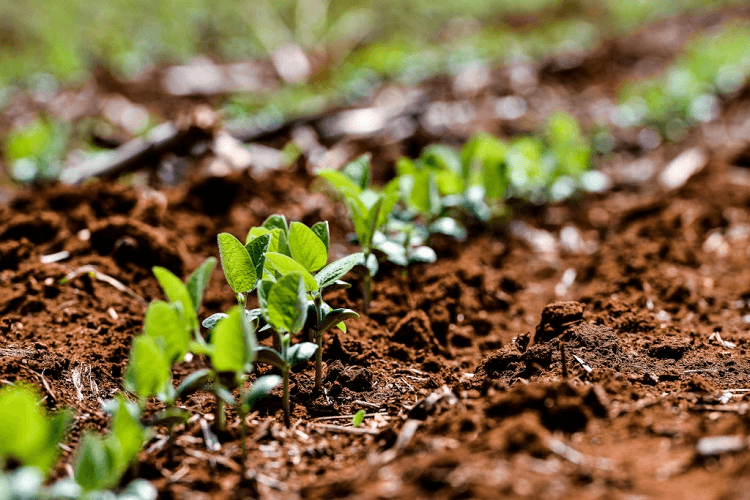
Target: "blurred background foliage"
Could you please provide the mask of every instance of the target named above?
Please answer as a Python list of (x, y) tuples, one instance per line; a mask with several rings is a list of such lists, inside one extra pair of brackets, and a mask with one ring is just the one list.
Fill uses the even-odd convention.
[[(354, 0), (257, 0), (231, 1), (199, 0), (102, 0), (98, 2), (79, 0), (3, 0), (0, 4), (0, 86), (14, 85), (31, 87), (56, 83), (67, 85), (85, 81), (92, 67), (102, 65), (122, 77), (131, 78), (156, 64), (185, 62), (200, 54), (225, 62), (262, 58), (286, 44), (293, 43), (309, 51), (323, 52), (335, 62), (346, 62), (350, 65), (366, 64), (385, 73), (399, 72), (411, 59), (424, 57), (427, 48), (446, 45), (452, 51), (458, 43), (477, 57), (489, 57), (516, 48), (516, 40), (509, 33), (524, 35), (523, 49), (531, 54), (550, 44), (585, 44), (604, 35), (633, 27), (663, 15), (743, 2), (736, 0), (682, 0), (670, 1), (634, 0), (625, 2), (618, 0)], [(579, 20), (564, 27), (538, 23), (549, 28), (529, 37), (528, 27), (537, 25), (534, 16), (551, 16), (557, 19), (579, 19), (596, 20), (596, 26)]]

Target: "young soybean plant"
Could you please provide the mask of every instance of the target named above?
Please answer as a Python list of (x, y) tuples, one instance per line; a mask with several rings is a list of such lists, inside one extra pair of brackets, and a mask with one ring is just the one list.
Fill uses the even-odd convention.
[[(346, 331), (344, 320), (358, 316), (357, 312), (347, 309), (333, 309), (323, 301), (323, 293), (336, 287), (349, 287), (340, 279), (363, 260), (363, 253), (352, 254), (327, 265), (330, 238), (328, 222), (315, 223), (311, 228), (300, 222), (293, 222), (288, 225), (283, 215), (271, 215), (262, 226), (250, 229), (244, 251), (239, 240), (226, 233), (219, 235), (219, 242), (222, 265), (228, 281), (238, 297), (239, 304), (245, 304), (247, 292), (258, 288), (259, 298), (263, 291), (259, 286), (264, 282), (275, 282), (280, 278), (291, 273), (301, 274), (308, 295), (307, 308), (309, 312), (306, 323), (310, 334), (310, 341), (317, 344), (316, 359), (316, 389), (321, 390), (322, 372), (322, 346), (323, 334), (335, 325)], [(262, 324), (268, 322), (261, 308), (246, 312), (247, 316)], [(210, 329), (224, 314), (218, 313), (204, 320), (203, 325)], [(274, 345), (277, 352), (283, 351), (279, 336), (275, 336)]]
[(302, 274), (293, 272), (280, 277), (276, 282), (269, 280), (264, 280), (259, 287), (258, 295), (262, 313), (265, 320), (276, 333), (280, 350), (263, 346), (256, 347), (257, 360), (273, 365), (281, 371), (283, 387), (283, 400), (284, 423), (286, 427), (290, 427), (289, 387), (289, 373), (292, 367), (309, 359), (317, 349), (317, 344), (310, 342), (302, 342), (291, 346), (291, 336), (299, 333), (305, 325), (308, 311), (306, 287)]
[[(253, 363), (258, 356), (258, 345), (253, 324), (244, 313), (242, 308), (236, 306), (229, 310), (227, 316), (219, 320), (212, 331), (210, 352), (213, 371), (212, 376), (216, 381), (214, 385), (217, 396), (217, 403), (222, 409), (220, 413), (222, 421), (219, 428), (224, 426), (224, 403), (235, 404), (240, 418), (241, 432), (241, 445), (243, 457), (245, 453), (246, 423), (245, 419), (256, 401), (264, 396), (280, 383), (281, 379), (276, 375), (269, 375), (258, 378), (249, 390), (244, 390), (245, 376), (253, 371)], [(240, 388), (239, 402), (235, 403), (229, 389)]]
[(366, 154), (359, 157), (347, 165), (342, 172), (323, 168), (318, 175), (326, 181), (344, 200), (349, 208), (349, 212), (363, 256), (361, 262), (365, 269), (363, 280), (363, 288), (364, 310), (368, 311), (371, 298), (372, 279), (378, 270), (377, 258), (371, 253), (374, 248), (373, 239), (378, 229), (385, 224), (399, 198), (398, 183), (390, 183), (383, 192), (375, 191), (370, 185), (371, 181), (370, 166), (370, 155)]
[(134, 338), (124, 379), (125, 387), (138, 396), (141, 408), (145, 407), (148, 397), (153, 395), (160, 399), (165, 406), (150, 422), (151, 426), (164, 426), (168, 428), (170, 437), (169, 450), (171, 454), (174, 427), (187, 421), (190, 416), (188, 411), (175, 406), (175, 401), (198, 389), (205, 383), (207, 376), (202, 369), (191, 375), (175, 390), (172, 384), (172, 366), (183, 360), (188, 352), (205, 353), (208, 346), (198, 330), (197, 314), (208, 279), (216, 263), (216, 259), (210, 257), (194, 271), (185, 284), (167, 269), (155, 267), (153, 271), (170, 302), (154, 301), (148, 307), (144, 321), (144, 333)]

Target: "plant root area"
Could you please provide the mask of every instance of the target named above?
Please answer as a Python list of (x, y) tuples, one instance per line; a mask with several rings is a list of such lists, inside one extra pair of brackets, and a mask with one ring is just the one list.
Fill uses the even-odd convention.
[[(333, 329), (324, 339), (324, 392), (314, 393), (314, 364), (297, 367), (291, 375), (292, 427), (283, 427), (279, 389), (260, 402), (248, 418), (247, 454), (241, 455), (239, 417), (229, 408), (227, 429), (215, 434), (220, 446), (209, 446), (214, 398), (200, 392), (179, 403), (194, 416), (177, 430), (173, 454), (166, 449), (166, 429), (158, 429), (140, 455), (139, 475), (155, 483), (162, 498), (446, 499), (465, 498), (745, 498), (750, 490), (750, 178), (748, 171), (750, 90), (746, 87), (723, 102), (718, 121), (696, 127), (679, 142), (642, 149), (630, 131), (615, 132), (615, 149), (596, 164), (613, 178), (610, 190), (543, 207), (519, 207), (510, 223), (498, 228), (471, 228), (468, 241), (432, 240), (439, 261), (402, 269), (384, 264), (376, 277), (370, 312), (348, 322), (348, 333)], [(102, 403), (120, 391), (132, 337), (140, 332), (148, 301), (164, 298), (150, 268), (163, 265), (184, 278), (206, 257), (219, 255), (215, 235), (226, 230), (240, 238), (274, 212), (310, 225), (325, 219), (331, 223), (332, 259), (353, 251), (345, 209), (314, 189), (303, 158), (290, 168), (260, 174), (247, 170), (209, 176), (201, 169), (211, 158), (194, 157), (195, 170), (176, 186), (127, 186), (104, 180), (73, 188), (60, 185), (25, 190), (0, 209), (0, 386), (22, 382), (35, 384), (49, 409), (71, 408), (76, 417), (55, 476), (64, 476), (83, 429), (107, 429)], [(539, 85), (524, 95), (532, 116), (544, 116), (552, 102), (591, 124), (588, 104), (614, 94), (617, 83), (632, 76), (638, 60), (665, 65), (700, 20), (680, 18), (606, 45), (559, 70), (552, 59), (533, 67)], [(388, 179), (396, 156), (416, 153), (428, 142), (463, 143), (470, 129), (505, 134), (535, 127), (524, 120), (484, 121), (436, 132), (420, 129), (407, 138), (379, 137), (335, 139), (356, 152), (373, 151), (376, 180)], [(455, 97), (447, 79), (426, 82), (422, 88), (431, 100), (482, 103), (491, 92), (510, 93), (500, 70), (492, 75), (499, 83), (479, 95)], [(200, 317), (229, 309), (235, 299), (218, 268), (209, 282)], [(701, 168), (680, 185), (658, 181), (669, 163), (687, 150), (702, 155)], [(351, 289), (332, 292), (326, 299), (331, 305), (362, 311), (361, 280), (350, 275)], [(198, 357), (177, 367), (175, 383), (206, 363)], [(351, 418), (360, 409), (367, 413), (362, 425), (354, 429)], [(288, 129), (266, 143), (283, 146)], [(259, 363), (250, 378), (272, 371)], [(633, 174), (635, 164), (651, 175)]]

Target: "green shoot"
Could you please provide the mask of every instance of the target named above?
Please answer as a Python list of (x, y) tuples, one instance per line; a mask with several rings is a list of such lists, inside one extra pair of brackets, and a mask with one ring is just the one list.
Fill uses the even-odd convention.
[(373, 239), (378, 229), (386, 223), (392, 210), (399, 199), (399, 195), (394, 188), (379, 193), (370, 187), (370, 154), (361, 156), (346, 166), (342, 172), (324, 169), (319, 172), (319, 176), (323, 178), (335, 192), (343, 198), (349, 208), (349, 212), (363, 256), (360, 263), (364, 269), (363, 284), (363, 297), (365, 313), (369, 310), (372, 290), (372, 279), (378, 270), (377, 258), (372, 254), (373, 247)]
[(282, 403), (284, 415), (284, 422), (286, 427), (291, 426), (289, 399), (289, 372), (293, 366), (309, 359), (317, 349), (317, 345), (310, 342), (302, 342), (291, 346), (291, 336), (300, 332), (304, 327), (307, 317), (307, 296), (305, 283), (301, 274), (294, 272), (279, 278), (275, 283), (271, 281), (264, 281), (259, 290), (259, 298), (264, 319), (275, 331), (280, 349), (275, 349), (262, 346), (257, 348), (257, 360), (271, 364), (281, 371), (282, 383)]
[(360, 409), (360, 410), (356, 412), (356, 413), (352, 419), (352, 426), (356, 428), (360, 427), (364, 419), (365, 415), (365, 410)]
[(148, 434), (139, 421), (139, 412), (137, 407), (131, 407), (124, 398), (116, 398), (111, 428), (107, 437), (103, 438), (91, 433), (84, 434), (75, 459), (74, 470), (74, 477), (77, 484), (87, 492), (108, 489), (119, 485), (122, 477), (128, 468), (137, 461), (139, 453)]

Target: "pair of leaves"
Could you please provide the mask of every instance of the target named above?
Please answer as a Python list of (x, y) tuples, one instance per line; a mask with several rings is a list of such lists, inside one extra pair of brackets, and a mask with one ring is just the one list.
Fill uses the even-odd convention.
[(243, 245), (233, 236), (227, 233), (220, 234), (218, 238), (222, 264), (228, 283), (236, 294), (246, 293), (254, 290), (263, 275), (264, 266), (267, 261), (273, 270), (282, 275), (292, 272), (300, 272), (304, 276), (307, 286), (312, 290), (318, 289), (315, 281), (310, 273), (316, 271), (325, 266), (328, 257), (329, 231), (327, 222), (319, 223), (310, 228), (300, 222), (292, 222), (287, 230), (284, 216), (271, 216), (276, 218), (267, 220), (268, 227), (253, 228), (249, 233), (247, 245)]
[(44, 410), (38, 403), (41, 399), (37, 392), (32, 388), (20, 385), (6, 387), (0, 391), (0, 460), (12, 458), (20, 462), (24, 465), (35, 466), (46, 474), (52, 466), (57, 456), (57, 446), (64, 436), (72, 417), (68, 412), (60, 412), (49, 417)]

